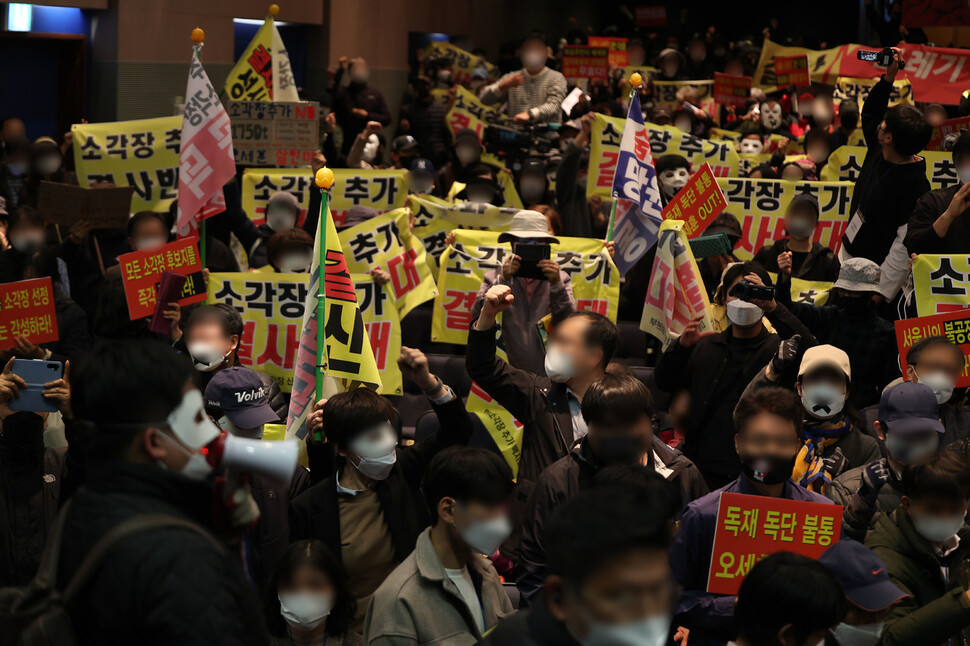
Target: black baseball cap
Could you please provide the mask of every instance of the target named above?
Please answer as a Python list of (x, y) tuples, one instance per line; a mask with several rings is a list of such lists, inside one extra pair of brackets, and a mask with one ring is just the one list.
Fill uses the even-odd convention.
[(425, 158), (417, 158), (410, 163), (409, 172), (417, 174), (423, 174), (432, 177), (435, 175), (435, 169), (433, 163), (429, 160)]
[(871, 612), (884, 610), (903, 598), (910, 596), (890, 581), (885, 565), (876, 554), (859, 542), (847, 538), (843, 538), (823, 553), (818, 560), (836, 578), (850, 602), (862, 609)]
[(222, 411), (237, 428), (252, 429), (268, 423), (280, 423), (280, 418), (269, 405), (269, 390), (258, 373), (248, 368), (237, 366), (217, 372), (210, 381), (205, 390), (205, 402), (207, 408), (216, 408)]
[(803, 193), (793, 197), (788, 205), (787, 212), (790, 212), (796, 208), (803, 206), (806, 206), (812, 209), (816, 220), (819, 218), (820, 211), (818, 199), (814, 195)]
[(391, 150), (398, 153), (400, 152), (417, 150), (419, 146), (418, 142), (412, 135), (402, 135), (395, 138), (392, 143)]
[(934, 391), (924, 384), (907, 381), (888, 388), (883, 392), (879, 403), (877, 420), (887, 426), (893, 432), (902, 433), (934, 430), (941, 434), (945, 431), (939, 415), (939, 407)]

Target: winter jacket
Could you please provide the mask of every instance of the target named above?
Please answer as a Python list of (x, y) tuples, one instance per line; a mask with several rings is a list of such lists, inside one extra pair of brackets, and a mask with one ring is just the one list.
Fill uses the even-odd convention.
[(52, 351), (50, 360), (63, 363), (68, 360), (77, 358), (80, 354), (90, 349), (91, 343), (86, 315), (80, 306), (58, 289), (54, 288), (54, 297), (55, 313), (59, 337), (57, 341), (41, 344), (44, 349)]
[[(184, 528), (160, 528), (132, 537), (117, 545), (77, 598), (70, 611), (81, 643), (95, 645), (133, 643), (152, 645), (266, 644), (269, 640), (259, 602), (237, 559), (228, 549), (218, 549), (203, 537)], [(74, 494), (66, 521), (58, 573), (60, 586), (68, 582), (97, 541), (116, 525), (139, 514), (154, 513), (172, 515), (209, 528), (214, 495), (211, 486), (159, 468), (125, 461), (108, 461), (88, 465), (86, 484)]]
[[(391, 121), (391, 116), (383, 95), (379, 90), (364, 83), (352, 82), (348, 85), (341, 87), (340, 82), (344, 71), (342, 67), (338, 72), (335, 81), (336, 92), (334, 106), (334, 111), (343, 131), (344, 136), (342, 150), (344, 154), (348, 153), (353, 142), (357, 135), (362, 132), (369, 121), (377, 121), (383, 126), (388, 126)], [(364, 116), (359, 116), (353, 113), (353, 109), (363, 109), (368, 113)]]
[(959, 255), (970, 254), (970, 223), (964, 214), (954, 219), (943, 238), (939, 237), (932, 225), (948, 208), (952, 199), (961, 186), (960, 182), (951, 187), (929, 191), (917, 200), (910, 217), (905, 243), (908, 253), (925, 254)]
[[(809, 281), (818, 281), (833, 282), (837, 280), (840, 268), (840, 264), (834, 252), (830, 249), (817, 242), (813, 242), (812, 247), (799, 269), (791, 277)], [(769, 245), (764, 246), (755, 256), (754, 260), (760, 264), (768, 271), (777, 274), (779, 270), (777, 259), (780, 254), (789, 251), (788, 244), (789, 238), (782, 238)]]
[(298, 465), (288, 486), (282, 486), (272, 478), (257, 474), (253, 474), (250, 481), (251, 491), (260, 513), (256, 526), (248, 530), (247, 555), (254, 581), (261, 590), (269, 583), (282, 555), (289, 543), (289, 521), (288, 516), (290, 502), (310, 486), (309, 471)]
[[(845, 471), (831, 483), (826, 495), (836, 503), (844, 507), (842, 530), (843, 534), (860, 542), (864, 541), (868, 533), (882, 515), (893, 511), (900, 505), (903, 494), (901, 482), (893, 470), (889, 467), (890, 477), (879, 490), (874, 508), (854, 510), (850, 509), (853, 498), (862, 485), (864, 472), (868, 464)], [(886, 458), (880, 458), (884, 463)]]
[(952, 644), (966, 644), (970, 638), (970, 600), (960, 581), (960, 575), (968, 566), (967, 560), (970, 555), (970, 527), (965, 526), (957, 533), (961, 543), (946, 557), (939, 557), (928, 541), (918, 534), (908, 513), (900, 507), (894, 513), (881, 515), (865, 543), (884, 563), (891, 581), (910, 596), (895, 604), (886, 620), (880, 644), (884, 646), (898, 646)]

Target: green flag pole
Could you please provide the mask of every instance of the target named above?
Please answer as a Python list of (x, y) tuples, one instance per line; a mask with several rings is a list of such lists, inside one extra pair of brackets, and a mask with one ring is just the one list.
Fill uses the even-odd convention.
[[(325, 338), (325, 291), (327, 230), (329, 222), (328, 213), (328, 204), (330, 192), (335, 180), (333, 172), (325, 167), (317, 171), (315, 178), (315, 182), (321, 191), (321, 206), (318, 224), (319, 248), (319, 258), (317, 304), (317, 325), (316, 370), (316, 387), (314, 405), (323, 399), (323, 389)], [(317, 432), (313, 440), (319, 442), (323, 440), (321, 432)]]
[(606, 238), (606, 241), (611, 241), (613, 238), (613, 233), (616, 213), (617, 205), (617, 195), (616, 191), (613, 191), (612, 195), (613, 201), (612, 199), (611, 213), (608, 226), (608, 230)]

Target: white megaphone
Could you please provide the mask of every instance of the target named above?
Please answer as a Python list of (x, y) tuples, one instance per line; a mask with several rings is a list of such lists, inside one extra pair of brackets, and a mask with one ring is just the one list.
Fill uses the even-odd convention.
[(273, 441), (266, 441), (243, 438), (224, 432), (208, 445), (207, 461), (215, 468), (224, 468), (246, 473), (263, 475), (284, 484), (288, 485), (293, 477), (297, 464), (299, 447), (297, 440)]

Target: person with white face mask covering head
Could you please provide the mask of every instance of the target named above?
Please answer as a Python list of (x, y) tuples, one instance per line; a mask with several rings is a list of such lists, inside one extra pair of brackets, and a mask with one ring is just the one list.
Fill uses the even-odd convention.
[(562, 503), (551, 516), (544, 530), (543, 543), (549, 558), (543, 591), (529, 607), (504, 620), (480, 645), (489, 646), (666, 646), (671, 629), (671, 619), (678, 592), (667, 554), (673, 522), (658, 499), (655, 489), (598, 484)]
[(313, 646), (319, 644), (330, 646), (363, 646), (361, 636), (350, 628), (357, 604), (350, 590), (350, 583), (346, 569), (323, 542), (318, 540), (302, 540), (291, 543), (282, 554), (269, 587), (275, 594), (277, 603), (269, 602), (267, 609), (267, 624), (275, 646)]
[(384, 168), (384, 155), (385, 139), (382, 125), (375, 121), (369, 121), (364, 129), (356, 138), (347, 156), (347, 164), (349, 168), (370, 169)]
[(567, 84), (565, 77), (561, 73), (546, 66), (549, 50), (546, 38), (541, 32), (534, 31), (529, 33), (522, 41), (519, 48), (519, 54), (522, 65), (521, 70), (505, 74), (497, 81), (482, 88), (480, 100), (488, 105), (506, 102), (506, 112), (516, 124), (555, 122), (561, 122), (561, 105), (566, 96)]
[(488, 558), (509, 535), (512, 528), (507, 511), (513, 485), (511, 470), (505, 460), (496, 453), (482, 448), (453, 447), (432, 458), (421, 483), (421, 490), (432, 517), (432, 525), (418, 536), (414, 551), (391, 573), (374, 594), (365, 622), (364, 641), (369, 644), (414, 643), (415, 637), (425, 643), (474, 643), (496, 625), (500, 617), (511, 613), (513, 609), (499, 577)]
[(803, 194), (794, 196), (785, 211), (785, 229), (788, 235), (762, 247), (755, 256), (755, 261), (760, 263), (767, 271), (780, 274), (779, 282), (784, 283), (794, 278), (810, 281), (834, 282), (838, 277), (840, 264), (833, 250), (813, 240), (815, 234), (819, 216), (818, 199), (813, 195)]
[[(191, 384), (191, 365), (168, 346), (156, 340), (114, 340), (96, 343), (71, 371), (71, 404), (75, 417), (94, 426), (84, 442), (86, 459), (83, 485), (73, 495), (65, 519), (58, 571), (70, 581), (100, 539), (127, 521), (149, 514), (163, 514), (167, 520), (113, 544), (111, 554), (71, 604), (88, 618), (110, 609), (113, 621), (82, 622), (74, 627), (78, 638), (87, 643), (125, 643), (134, 634), (151, 635), (150, 641), (170, 643), (200, 640), (204, 643), (267, 644), (269, 639), (261, 617), (261, 606), (235, 555), (214, 537), (232, 531), (214, 519), (213, 503), (225, 504), (223, 494), (214, 490), (204, 449), (221, 433), (205, 414), (201, 393)], [(221, 609), (186, 631), (185, 617), (198, 617), (201, 601)]]
[(672, 200), (679, 190), (685, 186), (690, 177), (691, 171), (690, 162), (681, 155), (673, 154), (666, 154), (655, 159), (655, 166), (661, 190), (666, 202)]
[(763, 137), (759, 132), (743, 134), (741, 139), (738, 142), (738, 151), (740, 154), (755, 155), (760, 155), (764, 149), (764, 141)]
[(925, 193), (917, 200), (910, 217), (904, 243), (908, 254), (970, 254), (970, 225), (966, 216), (970, 203), (970, 132), (962, 130), (951, 151), (952, 159), (959, 181), (948, 188), (933, 190)]
[[(425, 393), (437, 415), (439, 426), (424, 436), (426, 425), (418, 431), (424, 438), (407, 447), (398, 447), (395, 428), (397, 413), (389, 401), (365, 387), (341, 393), (317, 403), (307, 421), (308, 450), (311, 472), (329, 474), (294, 500), (289, 508), (290, 540), (320, 538), (341, 560), (351, 576), (351, 592), (359, 604), (352, 627), (359, 632), (372, 594), (398, 564), (405, 560), (414, 548), (416, 539), (431, 521), (418, 485), (429, 461), (446, 447), (466, 444), (474, 431), (460, 398), (428, 370), (428, 359), (420, 351), (404, 347), (397, 363), (405, 377)], [(334, 450), (337, 457), (336, 471), (332, 465)]]
[(970, 528), (966, 524), (967, 505), (970, 498), (970, 472), (965, 455), (942, 450), (925, 463), (906, 469), (903, 474), (903, 495), (900, 507), (891, 513), (881, 515), (864, 543), (884, 564), (890, 579), (911, 596), (895, 606), (885, 620), (879, 644), (959, 644), (964, 640), (970, 621), (970, 563)]
[(848, 610), (843, 620), (829, 632), (829, 638), (835, 646), (877, 646), (884, 628), (884, 623), (895, 605), (910, 596), (891, 581), (885, 567), (877, 556), (860, 542), (843, 538), (826, 550), (818, 560), (837, 580), (845, 594), (848, 605)]

